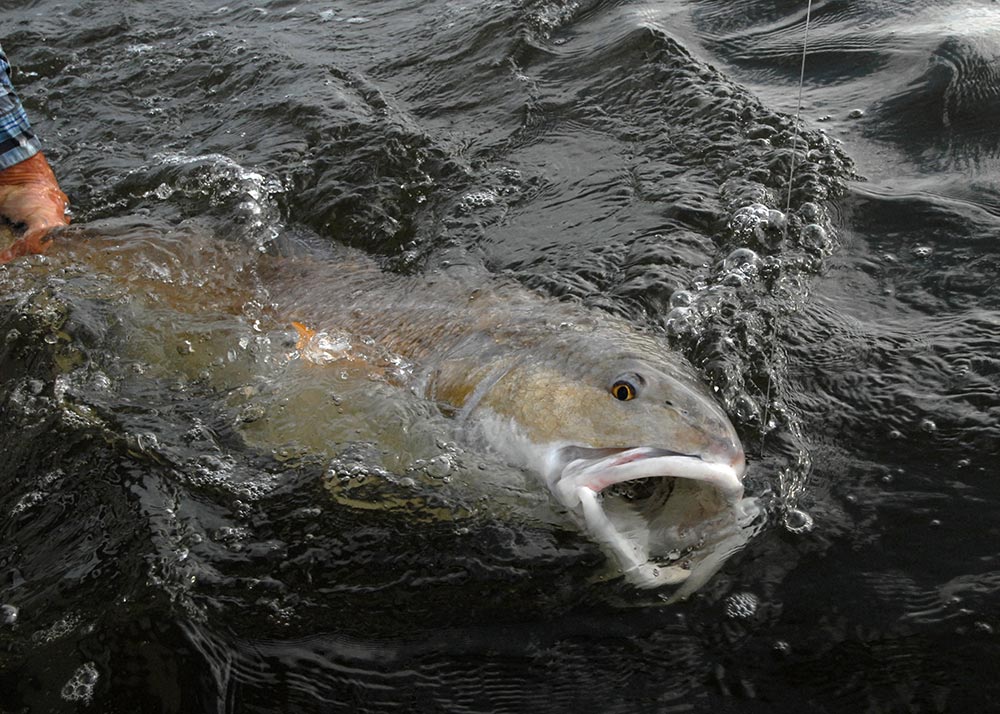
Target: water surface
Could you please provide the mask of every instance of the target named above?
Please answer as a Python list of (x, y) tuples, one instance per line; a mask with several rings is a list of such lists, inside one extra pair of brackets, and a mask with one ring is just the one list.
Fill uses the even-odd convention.
[[(659, 2), (97, 3), (6, 6), (3, 40), (27, 106), (74, 207), (74, 227), (49, 258), (28, 260), (1, 271), (0, 712), (549, 711), (981, 711), (996, 698), (999, 491), (995, 463), (1000, 451), (997, 154), (997, 10), (990, 1), (813, 3), (800, 129), (794, 125), (806, 3)], [(463, 443), (434, 408), (379, 384), (360, 393), (331, 374), (305, 379), (282, 357), (295, 347), (289, 329), (268, 321), (273, 296), (254, 268), (262, 257), (290, 251), (332, 256), (340, 244), (367, 251), (388, 270), (419, 276), (454, 268), (516, 280), (551, 297), (618, 314), (668, 336), (719, 393), (752, 458), (746, 486), (768, 507), (768, 526), (690, 601), (667, 607), (607, 576), (605, 557), (526, 475)], [(501, 492), (475, 489), (481, 473), (503, 477)]]

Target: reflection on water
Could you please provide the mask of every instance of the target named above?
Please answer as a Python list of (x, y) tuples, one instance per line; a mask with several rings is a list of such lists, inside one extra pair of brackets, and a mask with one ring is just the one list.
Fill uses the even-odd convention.
[[(801, 138), (792, 124), (804, 6), (702, 1), (635, 7), (591, 3), (383, 4), (352, 11), (319, 3), (38, 5), (8, 11), (5, 41), (31, 114), (76, 208), (75, 224), (52, 255), (0, 269), (0, 514), (0, 709), (15, 711), (510, 711), (600, 708), (612, 712), (693, 710), (976, 711), (995, 698), (997, 485), (996, 226), (992, 10), (990, 3), (824, 3), (814, 7)], [(735, 423), (751, 459), (745, 486), (770, 512), (764, 528), (690, 600), (670, 606), (606, 575), (606, 557), (524, 471), (466, 442), (432, 403), (398, 397), (409, 364), (375, 345), (354, 344), (366, 359), (338, 364), (338, 333), (301, 347), (261, 269), (277, 253), (335, 256), (339, 243), (363, 249), (391, 273), (429, 280), (437, 269), (495, 274), (665, 336), (692, 361)], [(793, 151), (796, 167), (790, 212), (785, 191)], [(849, 154), (868, 181), (854, 183)]]

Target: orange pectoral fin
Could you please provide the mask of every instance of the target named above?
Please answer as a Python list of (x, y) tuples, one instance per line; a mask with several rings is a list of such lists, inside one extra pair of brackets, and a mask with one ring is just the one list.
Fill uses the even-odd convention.
[(298, 340), (296, 345), (296, 349), (303, 350), (317, 333), (316, 331), (297, 321), (293, 321), (292, 325), (296, 330), (298, 334)]

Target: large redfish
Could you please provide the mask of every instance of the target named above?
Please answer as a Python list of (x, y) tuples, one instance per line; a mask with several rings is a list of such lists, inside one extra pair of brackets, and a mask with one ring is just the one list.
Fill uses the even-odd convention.
[[(196, 232), (165, 234), (156, 227), (105, 225), (98, 236), (62, 240), (44, 262), (11, 264), (0, 276), (0, 288), (10, 294), (29, 294), (30, 285), (56, 276), (60, 291), (117, 304), (128, 336), (123, 344), (164, 376), (176, 371), (204, 371), (208, 379), (234, 382), (282, 380), (280, 371), (264, 377), (259, 363), (224, 357), (246, 338), (246, 304), (267, 304), (265, 326), (253, 325), (254, 333), (265, 339), (298, 323), (301, 357), (333, 347), (332, 368), (361, 365), (355, 375), (382, 368), (370, 358), (373, 346), (406, 359), (411, 368), (382, 381), (404, 384), (455, 420), (470, 443), (480, 443), (512, 464), (533, 472), (611, 558), (628, 581), (641, 588), (679, 583), (674, 598), (689, 595), (750, 537), (759, 521), (755, 500), (743, 498), (744, 453), (734, 427), (693, 369), (659, 336), (625, 320), (572, 303), (543, 298), (514, 283), (476, 270), (456, 268), (411, 277), (387, 273), (360, 252), (332, 249), (322, 260), (305, 257), (275, 258), (253, 254)], [(297, 431), (335, 440), (320, 410), (308, 415), (309, 404), (299, 401), (291, 424)], [(271, 431), (265, 442), (281, 436), (278, 417), (253, 423)]]
[(298, 322), (304, 348), (317, 332), (369, 337), (414, 364), (410, 387), (455, 416), (469, 435), (514, 463), (539, 475), (556, 499), (578, 519), (635, 586), (648, 587), (686, 582), (680, 593), (685, 596), (713, 573), (727, 556), (744, 544), (757, 511), (751, 499), (743, 499), (744, 452), (734, 427), (692, 368), (658, 336), (641, 330), (625, 320), (568, 303), (545, 299), (518, 286), (460, 268), (416, 277), (388, 275), (357, 254), (347, 253), (333, 264), (294, 260), (273, 264), (263, 275), (279, 311)]

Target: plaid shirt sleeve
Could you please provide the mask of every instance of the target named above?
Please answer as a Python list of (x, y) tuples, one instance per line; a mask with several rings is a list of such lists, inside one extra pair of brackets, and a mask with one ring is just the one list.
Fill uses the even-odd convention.
[(23, 108), (14, 90), (10, 77), (11, 67), (0, 46), (0, 171), (27, 159), (41, 150), (40, 143), (32, 131)]

